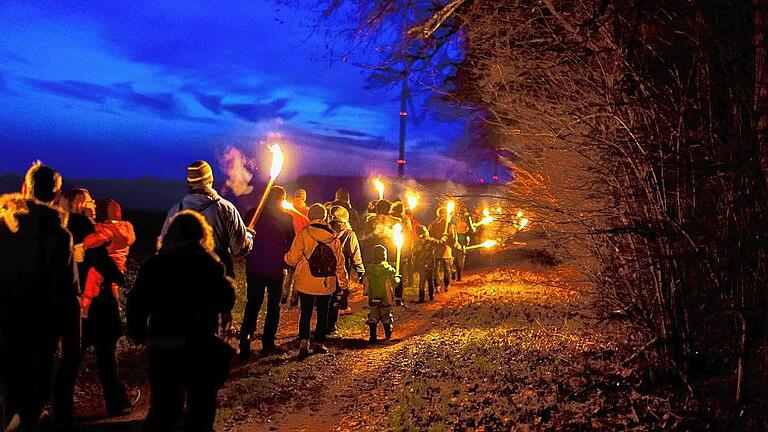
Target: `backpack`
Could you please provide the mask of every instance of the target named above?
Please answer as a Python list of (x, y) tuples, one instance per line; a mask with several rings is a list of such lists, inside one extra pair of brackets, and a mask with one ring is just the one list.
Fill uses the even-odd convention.
[[(336, 257), (332, 248), (327, 244), (318, 241), (314, 249), (308, 260), (310, 272), (313, 277), (323, 278), (336, 276)], [(312, 225), (312, 226), (323, 229), (328, 230), (327, 228), (321, 225)]]

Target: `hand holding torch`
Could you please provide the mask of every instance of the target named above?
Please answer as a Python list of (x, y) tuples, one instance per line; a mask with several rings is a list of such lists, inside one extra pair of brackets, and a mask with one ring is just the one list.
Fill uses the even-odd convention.
[(478, 249), (484, 248), (487, 249), (491, 248), (497, 245), (499, 243), (495, 240), (487, 240), (482, 243), (465, 248), (465, 252), (466, 251)]
[(297, 210), (292, 203), (286, 200), (282, 200), (281, 207), (287, 212), (295, 214), (307, 220), (308, 220), (308, 217), (302, 213)]
[(268, 146), (269, 151), (272, 153), (272, 164), (270, 170), (270, 177), (266, 188), (250, 221), (249, 220), (248, 228), (252, 230), (263, 209), (265, 202), (270, 191), (281, 171), (283, 163), (283, 155), (279, 144), (273, 144)]

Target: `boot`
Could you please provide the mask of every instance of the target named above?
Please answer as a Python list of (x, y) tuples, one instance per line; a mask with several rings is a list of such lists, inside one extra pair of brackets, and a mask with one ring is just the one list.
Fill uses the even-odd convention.
[(328, 350), (322, 343), (317, 343), (317, 342), (313, 344), (312, 348), (312, 352), (316, 354), (325, 354), (329, 351)]
[(298, 360), (302, 360), (306, 359), (309, 355), (309, 340), (307, 339), (302, 339), (300, 342), (300, 346), (298, 356)]
[(385, 336), (386, 340), (390, 340), (392, 335), (392, 325), (390, 324), (385, 324), (384, 327)]
[(369, 324), (369, 328), (370, 334), (369, 341), (371, 344), (375, 344), (378, 342), (377, 337), (377, 324)]

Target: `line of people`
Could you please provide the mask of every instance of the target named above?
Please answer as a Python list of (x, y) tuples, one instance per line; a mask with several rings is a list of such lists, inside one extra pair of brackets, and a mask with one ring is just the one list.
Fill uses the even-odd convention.
[[(461, 279), (464, 249), (475, 227), (467, 211), (449, 221), (444, 208), (438, 209), (436, 220), (427, 227), (418, 222), (401, 201), (380, 200), (369, 203), (367, 213), (361, 217), (351, 204), (348, 190), (339, 189), (331, 202), (307, 205), (305, 190), (295, 191), (291, 212), (281, 206), (288, 193), (278, 185), (269, 191), (264, 210), (250, 230), (236, 207), (214, 190), (212, 168), (204, 161), (196, 161), (187, 167), (188, 194), (170, 208), (158, 240), (158, 251), (141, 268), (127, 295), (127, 329), (131, 340), (147, 345), (151, 398), (145, 431), (168, 431), (183, 421), (187, 430), (212, 430), (216, 407), (216, 395), (226, 379), (235, 350), (220, 337), (230, 329), (235, 298), (233, 283), (236, 259), (244, 258), (247, 289), (246, 305), (239, 336), (239, 358), (249, 360), (260, 309), (267, 300), (261, 343), (264, 355), (285, 351), (275, 343), (280, 320), (280, 308), (293, 296), (300, 307), (298, 359), (326, 351), (325, 338), (334, 333), (340, 311), (348, 310), (350, 285), (362, 283), (368, 299), (369, 341), (378, 342), (377, 327), (382, 323), (385, 339), (393, 336), (393, 306), (403, 304), (403, 286), (418, 283), (420, 302), (432, 299), (441, 285), (446, 292), (453, 278)], [(132, 226), (121, 218), (119, 205), (112, 200), (94, 202), (87, 190), (80, 189), (61, 194), (61, 176), (51, 168), (36, 163), (27, 173), (21, 193), (0, 197), (0, 246), (3, 252), (0, 287), (0, 376), (7, 384), (7, 412), (15, 414), (17, 430), (33, 429), (48, 398), (49, 378), (53, 375), (53, 423), (66, 429), (72, 425), (74, 387), (83, 347), (94, 346), (108, 414), (123, 414), (138, 397), (118, 380), (115, 351), (122, 332), (118, 287), (123, 285), (128, 251), (135, 238)], [(396, 251), (391, 230), (397, 223), (403, 226), (402, 275), (395, 270)], [(54, 358), (58, 346), (61, 352), (54, 376)], [(245, 220), (251, 220), (255, 208), (245, 213)], [(310, 329), (313, 314), (317, 316), (314, 331)]]

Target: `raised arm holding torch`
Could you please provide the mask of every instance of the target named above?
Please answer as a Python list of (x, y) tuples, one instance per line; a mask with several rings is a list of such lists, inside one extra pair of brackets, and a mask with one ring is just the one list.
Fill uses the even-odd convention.
[(270, 190), (281, 171), (283, 163), (283, 155), (279, 144), (273, 144), (268, 146), (268, 148), (272, 154), (272, 164), (270, 170), (270, 177), (266, 188), (261, 198), (254, 214), (249, 222), (248, 228), (252, 230), (263, 209), (265, 202)]

